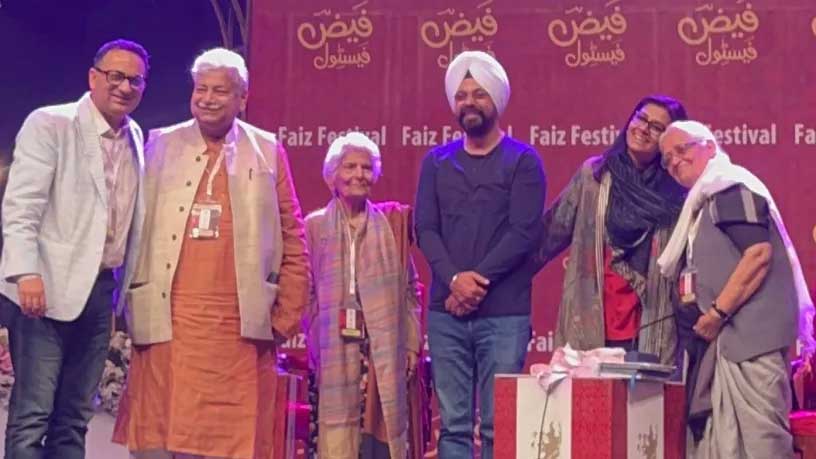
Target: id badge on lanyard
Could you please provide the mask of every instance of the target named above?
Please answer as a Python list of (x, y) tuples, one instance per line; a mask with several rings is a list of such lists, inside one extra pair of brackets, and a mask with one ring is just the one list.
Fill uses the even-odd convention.
[(360, 303), (359, 296), (356, 286), (356, 251), (357, 249), (356, 236), (346, 227), (350, 245), (350, 265), (349, 269), (350, 273), (348, 289), (346, 294), (347, 302), (345, 306), (339, 310), (339, 320), (340, 334), (346, 341), (360, 341), (366, 339), (366, 329), (362, 307)]
[(216, 203), (194, 202), (191, 212), (192, 226), (190, 233), (190, 237), (194, 239), (217, 239), (219, 236), (219, 225), (222, 209), (220, 204)]
[(698, 271), (694, 264), (693, 253), (693, 246), (699, 227), (702, 214), (702, 209), (696, 217), (690, 229), (686, 250), (686, 258), (687, 266), (681, 272), (678, 281), (678, 291), (680, 299), (681, 306), (697, 306), (698, 302), (698, 298), (696, 294), (697, 288)]
[(222, 150), (218, 157), (208, 178), (206, 193), (207, 195), (205, 199), (201, 201), (194, 202), (191, 211), (191, 224), (190, 237), (194, 239), (217, 239), (219, 236), (219, 226), (222, 213), (222, 206), (213, 199), (212, 187), (214, 179), (220, 168), (223, 160), (224, 154)]
[(695, 266), (687, 266), (680, 274), (678, 281), (678, 290), (681, 305), (686, 306), (695, 306), (697, 303), (696, 288), (697, 276), (698, 272)]
[(341, 308), (339, 311), (339, 319), (340, 333), (343, 338), (350, 341), (357, 341), (364, 340), (366, 336), (366, 330), (364, 320), (363, 311), (359, 309), (349, 308)]

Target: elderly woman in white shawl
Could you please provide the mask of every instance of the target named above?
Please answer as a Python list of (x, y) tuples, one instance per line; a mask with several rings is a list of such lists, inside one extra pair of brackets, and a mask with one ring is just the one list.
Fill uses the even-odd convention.
[(788, 354), (799, 333), (806, 358), (813, 353), (812, 319), (813, 308), (797, 256), (770, 192), (756, 176), (731, 162), (707, 127), (696, 121), (681, 121), (671, 124), (662, 136), (660, 142), (664, 165), (672, 176), (690, 191), (670, 241), (659, 260), (663, 274), (669, 276), (679, 271), (677, 310), (679, 333), (689, 357), (687, 409), (694, 442), (690, 447), (691, 456), (698, 458), (789, 458), (794, 453), (788, 419), (791, 403)]

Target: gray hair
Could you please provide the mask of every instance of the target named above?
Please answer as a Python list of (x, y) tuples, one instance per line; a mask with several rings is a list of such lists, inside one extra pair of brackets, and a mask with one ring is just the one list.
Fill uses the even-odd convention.
[(235, 79), (240, 85), (245, 93), (248, 89), (248, 71), (243, 57), (239, 54), (221, 47), (208, 50), (197, 57), (191, 69), (191, 73), (194, 79), (200, 74), (211, 70), (220, 69), (224, 69), (231, 70), (237, 78)]
[(359, 132), (349, 132), (336, 138), (330, 146), (324, 160), (323, 169), (323, 176), (324, 180), (330, 188), (333, 186), (335, 175), (343, 159), (347, 153), (357, 150), (368, 152), (372, 165), (372, 169), (373, 181), (375, 184), (381, 175), (382, 169), (381, 157), (379, 147), (367, 136)]

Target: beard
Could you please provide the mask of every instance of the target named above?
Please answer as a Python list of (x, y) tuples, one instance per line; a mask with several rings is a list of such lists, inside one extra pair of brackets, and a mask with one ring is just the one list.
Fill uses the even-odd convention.
[[(459, 124), (468, 136), (477, 138), (485, 136), (494, 127), (496, 120), (496, 116), (489, 116), (483, 111), (477, 108), (466, 108), (461, 110), (458, 119)], [(472, 119), (466, 122), (466, 115), (475, 114), (477, 119)]]

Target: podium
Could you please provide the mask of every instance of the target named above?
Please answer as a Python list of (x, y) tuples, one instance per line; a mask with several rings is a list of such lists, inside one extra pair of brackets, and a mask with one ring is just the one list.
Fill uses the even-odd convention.
[(684, 415), (685, 389), (683, 385), (655, 381), (612, 378), (566, 378), (558, 383), (548, 395), (533, 375), (496, 375), (494, 394), (494, 458), (499, 459), (624, 459), (681, 459), (685, 457), (686, 429)]

